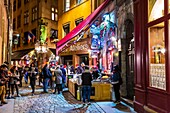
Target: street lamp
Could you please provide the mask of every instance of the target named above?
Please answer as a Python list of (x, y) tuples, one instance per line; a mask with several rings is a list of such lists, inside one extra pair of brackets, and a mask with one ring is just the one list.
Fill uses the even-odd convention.
[(35, 49), (37, 53), (47, 53), (48, 47), (47, 48), (47, 43), (41, 43), (39, 40), (35, 45)]

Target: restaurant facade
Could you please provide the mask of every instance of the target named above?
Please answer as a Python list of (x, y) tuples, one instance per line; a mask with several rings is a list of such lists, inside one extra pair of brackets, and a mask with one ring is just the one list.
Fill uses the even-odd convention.
[(135, 95), (134, 108), (138, 113), (142, 113), (150, 111), (155, 111), (159, 113), (166, 113), (170, 112), (169, 104), (170, 102), (170, 73), (169, 69), (170, 63), (169, 61), (170, 57), (169, 51), (170, 33), (170, 20), (170, 0), (134, 0), (134, 9), (135, 33), (134, 31), (135, 37)]

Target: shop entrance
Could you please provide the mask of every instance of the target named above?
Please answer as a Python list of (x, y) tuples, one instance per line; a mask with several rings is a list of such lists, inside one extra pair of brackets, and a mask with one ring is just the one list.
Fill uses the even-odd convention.
[(89, 65), (89, 59), (88, 55), (80, 55), (79, 65), (80, 64), (83, 62), (86, 64), (84, 65)]
[(61, 63), (63, 63), (65, 65), (72, 65), (73, 64), (72, 59), (72, 55), (67, 55), (69, 56), (62, 56), (61, 59)]

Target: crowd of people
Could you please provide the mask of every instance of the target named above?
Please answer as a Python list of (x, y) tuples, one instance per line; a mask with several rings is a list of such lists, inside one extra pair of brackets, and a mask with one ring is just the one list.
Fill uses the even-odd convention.
[[(0, 102), (1, 100), (0, 106), (4, 105), (2, 104), (7, 104), (7, 101), (5, 101), (5, 97), (7, 99), (18, 97), (20, 97), (19, 88), (23, 86), (23, 77), (26, 84), (29, 84), (32, 90), (31, 95), (34, 96), (35, 92), (36, 80), (39, 80), (39, 85), (42, 84), (43, 86), (43, 91), (44, 93), (48, 93), (50, 87), (51, 91), (50, 93), (56, 94), (56, 93), (60, 94), (66, 86), (67, 78), (66, 76), (68, 72), (68, 68), (64, 65), (60, 64), (61, 65), (55, 65), (51, 66), (48, 61), (39, 73), (38, 69), (34, 63), (25, 66), (12, 66), (9, 70), (9, 64), (8, 62), (4, 62), (0, 67)], [(69, 69), (69, 73), (74, 74), (81, 74), (82, 86), (82, 92), (83, 102), (86, 103), (86, 99), (89, 105), (90, 103), (90, 98), (91, 92), (92, 80), (96, 79), (101, 77), (101, 73), (99, 69), (97, 67), (89, 69), (89, 67), (86, 67), (84, 63), (79, 64), (81, 65), (76, 65), (76, 67), (70, 66)], [(116, 66), (114, 69), (115, 73), (113, 77), (111, 77), (111, 83), (114, 85), (115, 89), (114, 89), (116, 97), (116, 101), (120, 101), (120, 95), (119, 91), (120, 87), (120, 84), (116, 84), (118, 80), (119, 82), (120, 74), (117, 70), (119, 69)], [(14, 89), (16, 89), (16, 93), (15, 94)]]

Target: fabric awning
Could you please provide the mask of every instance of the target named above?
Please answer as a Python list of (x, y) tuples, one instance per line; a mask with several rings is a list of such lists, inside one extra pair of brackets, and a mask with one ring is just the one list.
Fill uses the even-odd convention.
[(104, 8), (105, 10), (105, 8), (111, 0), (105, 0), (97, 9), (84, 20), (76, 27), (63, 38), (58, 42), (56, 44), (56, 53), (58, 53), (58, 51), (62, 49), (65, 45), (67, 45), (68, 42), (75, 37), (80, 33), (82, 32), (85, 27), (86, 27), (86, 31), (89, 27), (91, 27), (86, 25), (90, 25), (100, 13)]
[(35, 49), (26, 49), (28, 50), (24, 50), (13, 52), (13, 56), (12, 54), (11, 58), (12, 62), (14, 60), (21, 60), (21, 58), (33, 50)]

